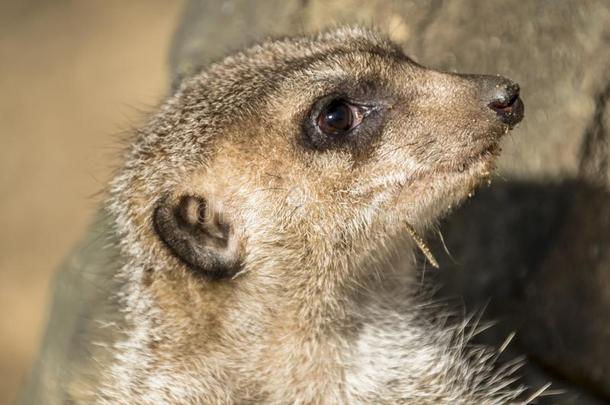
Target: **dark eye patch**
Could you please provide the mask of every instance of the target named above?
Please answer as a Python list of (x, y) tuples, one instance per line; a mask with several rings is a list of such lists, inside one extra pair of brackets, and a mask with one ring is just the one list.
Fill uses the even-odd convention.
[(341, 95), (330, 95), (319, 99), (311, 107), (309, 114), (305, 118), (302, 125), (302, 136), (304, 145), (309, 148), (321, 151), (332, 148), (343, 147), (362, 147), (369, 143), (376, 133), (381, 132), (381, 116), (382, 106), (373, 102), (367, 103), (352, 101)]

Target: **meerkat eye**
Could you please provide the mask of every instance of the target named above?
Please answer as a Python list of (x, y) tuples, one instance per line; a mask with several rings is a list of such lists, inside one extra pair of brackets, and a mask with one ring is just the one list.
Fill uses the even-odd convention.
[(340, 99), (337, 99), (330, 102), (320, 113), (317, 120), (317, 124), (322, 133), (334, 136), (344, 134), (357, 126), (361, 123), (364, 116), (363, 112), (359, 107)]
[(375, 100), (356, 102), (350, 101), (343, 96), (329, 95), (316, 101), (302, 123), (300, 140), (305, 147), (320, 151), (336, 147), (358, 148), (363, 147), (376, 135), (380, 133), (383, 109), (381, 103)]

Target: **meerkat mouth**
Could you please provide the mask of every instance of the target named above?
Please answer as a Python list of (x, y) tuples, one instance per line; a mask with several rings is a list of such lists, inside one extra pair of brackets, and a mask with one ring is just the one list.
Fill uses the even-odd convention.
[[(441, 170), (445, 173), (430, 174), (422, 176), (419, 181), (436, 177), (440, 183), (447, 183), (449, 189), (448, 193), (454, 195), (448, 200), (452, 200), (457, 206), (463, 199), (472, 197), (475, 191), (486, 179), (490, 181), (491, 176), (495, 168), (495, 162), (501, 152), (501, 148), (498, 142), (493, 142), (481, 150), (481, 151), (454, 167)], [(405, 221), (406, 230), (416, 245), (428, 262), (435, 268), (440, 268), (439, 262), (435, 257), (425, 240), (408, 221)], [(453, 207), (451, 201), (447, 208), (438, 210), (436, 217), (441, 218), (447, 215)], [(444, 199), (440, 196), (438, 202), (442, 203)]]
[(495, 163), (501, 152), (501, 147), (496, 141), (482, 148), (476, 153), (469, 156), (458, 163), (444, 164), (420, 172), (400, 183), (403, 188), (420, 184), (429, 186), (433, 183), (439, 182), (447, 185), (451, 188), (456, 187), (460, 187), (468, 183), (472, 189), (476, 188), (483, 180), (490, 177), (495, 168)]
[(457, 171), (461, 173), (463, 172), (467, 172), (469, 168), (476, 167), (481, 163), (485, 163), (492, 164), (499, 157), (501, 150), (499, 143), (494, 142), (489, 145), (481, 149), (482, 150), (468, 158), (462, 163), (457, 166)]
[[(463, 179), (469, 186), (467, 196), (471, 197), (476, 189), (482, 183), (486, 180), (489, 181), (496, 167), (496, 162), (501, 152), (501, 147), (496, 141), (490, 145), (486, 147), (480, 152), (458, 166), (457, 171), (458, 177)], [(455, 168), (453, 172), (455, 175)]]
[(415, 242), (431, 264), (436, 268), (437, 262), (430, 253), (422, 238), (418, 236), (418, 232), (424, 234), (428, 224), (445, 217), (464, 200), (473, 196), (477, 188), (485, 182), (489, 183), (495, 168), (495, 163), (500, 153), (500, 145), (495, 142), (479, 149), (478, 153), (474, 154), (459, 162), (441, 166), (420, 172), (405, 182), (402, 188), (409, 189), (419, 195), (419, 199), (426, 202), (418, 205), (415, 212), (411, 212), (405, 220), (408, 226), (407, 230)]

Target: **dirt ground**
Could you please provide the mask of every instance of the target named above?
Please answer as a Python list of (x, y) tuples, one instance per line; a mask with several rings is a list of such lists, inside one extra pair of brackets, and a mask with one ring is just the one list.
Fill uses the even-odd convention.
[(57, 0), (0, 0), (0, 225), (0, 367), (0, 403), (12, 402), (36, 352), (43, 327), (49, 294), (48, 287), (56, 267), (82, 233), (102, 197), (100, 195), (116, 161), (120, 141), (162, 97), (167, 87), (167, 52), (173, 30), (182, 6), (182, 0), (97, 0), (79, 1)]

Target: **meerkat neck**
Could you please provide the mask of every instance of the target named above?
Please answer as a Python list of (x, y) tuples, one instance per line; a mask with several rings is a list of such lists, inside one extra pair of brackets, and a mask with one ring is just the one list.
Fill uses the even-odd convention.
[[(407, 243), (392, 253), (384, 252), (385, 257), (381, 260), (372, 255), (367, 259), (355, 264), (345, 263), (341, 265), (308, 267), (290, 274), (291, 280), (285, 284), (291, 286), (287, 291), (287, 298), (294, 310), (294, 318), (297, 323), (306, 325), (314, 331), (329, 329), (334, 330), (345, 325), (353, 325), (354, 319), (368, 305), (378, 305), (380, 300), (391, 306), (394, 300), (413, 290), (416, 266), (413, 259), (414, 245)], [(358, 267), (355, 272), (349, 265)]]

